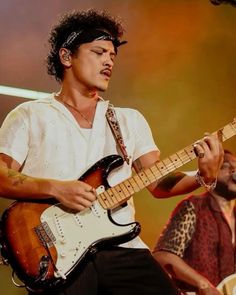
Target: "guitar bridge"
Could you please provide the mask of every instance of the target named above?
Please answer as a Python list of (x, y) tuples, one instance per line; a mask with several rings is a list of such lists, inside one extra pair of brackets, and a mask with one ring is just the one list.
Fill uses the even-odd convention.
[(55, 243), (56, 239), (47, 223), (48, 222), (42, 222), (41, 224), (34, 228), (34, 230), (43, 246), (46, 247), (52, 247), (54, 241)]

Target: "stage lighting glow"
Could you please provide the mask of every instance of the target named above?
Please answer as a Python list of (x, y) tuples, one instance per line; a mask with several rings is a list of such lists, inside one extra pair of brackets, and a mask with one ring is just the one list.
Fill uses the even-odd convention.
[(50, 93), (35, 91), (27, 89), (18, 88), (6, 86), (0, 85), (0, 94), (12, 96), (25, 98), (30, 99), (37, 99), (44, 98), (50, 95), (48, 94)]

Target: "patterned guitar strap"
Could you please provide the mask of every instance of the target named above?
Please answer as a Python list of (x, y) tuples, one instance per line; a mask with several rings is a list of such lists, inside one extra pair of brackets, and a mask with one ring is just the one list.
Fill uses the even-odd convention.
[(130, 161), (122, 135), (121, 131), (116, 115), (114, 107), (112, 104), (109, 104), (106, 114), (106, 116), (107, 120), (112, 132), (114, 137), (123, 156), (124, 161), (129, 165), (129, 161)]

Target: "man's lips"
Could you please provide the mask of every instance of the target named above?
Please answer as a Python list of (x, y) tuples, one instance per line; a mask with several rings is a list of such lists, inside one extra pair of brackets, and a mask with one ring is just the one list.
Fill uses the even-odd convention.
[(105, 69), (100, 72), (103, 76), (104, 75), (109, 78), (111, 77), (111, 73), (112, 73), (110, 69)]

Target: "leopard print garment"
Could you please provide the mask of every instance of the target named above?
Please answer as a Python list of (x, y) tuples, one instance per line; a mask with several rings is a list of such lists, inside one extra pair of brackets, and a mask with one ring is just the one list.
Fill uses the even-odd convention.
[(169, 221), (163, 231), (153, 252), (164, 250), (172, 253), (177, 255), (183, 259), (185, 249), (187, 248), (190, 242), (195, 231), (196, 221), (196, 216), (194, 206), (190, 201), (186, 200), (179, 205), (175, 210), (172, 215)]

